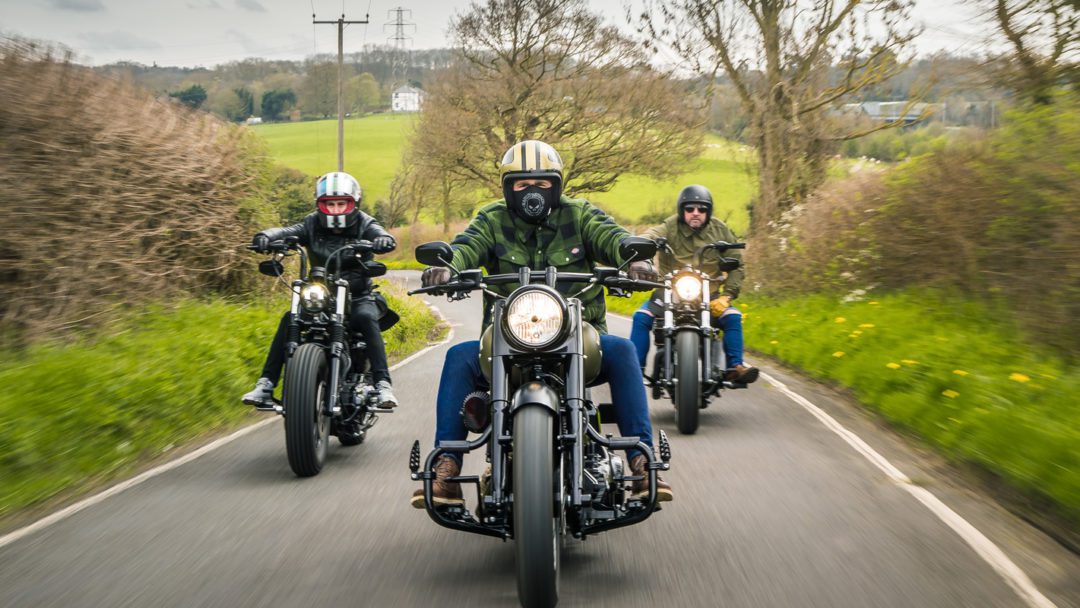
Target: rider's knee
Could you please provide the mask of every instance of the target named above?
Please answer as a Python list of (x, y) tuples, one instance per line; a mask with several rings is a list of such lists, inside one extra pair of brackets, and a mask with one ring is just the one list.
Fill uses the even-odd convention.
[(468, 369), (479, 368), (479, 341), (473, 340), (457, 344), (448, 349), (445, 359), (444, 370), (450, 369), (456, 374)]
[(721, 328), (730, 328), (739, 326), (742, 321), (742, 313), (737, 309), (732, 307), (727, 309), (726, 309), (720, 317), (713, 320), (714, 326)]
[(634, 325), (651, 325), (654, 320), (654, 315), (649, 311), (645, 309), (640, 309), (633, 314), (632, 318)]
[(637, 361), (637, 352), (632, 342), (628, 339), (609, 335), (604, 335), (601, 341), (602, 351), (605, 359), (609, 359), (616, 361), (626, 358), (628, 360)]

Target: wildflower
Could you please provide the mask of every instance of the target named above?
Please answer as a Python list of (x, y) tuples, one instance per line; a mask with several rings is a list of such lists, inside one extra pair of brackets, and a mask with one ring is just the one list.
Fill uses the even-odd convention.
[(907, 365), (918, 365), (919, 363), (918, 361), (907, 359), (902, 359), (901, 362)]
[(779, 343), (779, 341), (775, 340), (773, 340), (769, 343), (773, 345), (778, 345)]
[(1011, 380), (1023, 383), (1030, 381), (1030, 377), (1026, 375), (1019, 373), (1013, 372), (1009, 377)]
[(877, 305), (880, 303), (876, 301), (870, 301), (869, 304), (872, 305)]
[(856, 337), (862, 334), (863, 332), (859, 330), (854, 330), (851, 335)]
[(953, 370), (952, 374), (954, 374), (962, 377), (970, 375), (967, 371), (956, 369), (958, 370)]
[(833, 353), (833, 356), (838, 358), (841, 357), (842, 357), (846, 354), (842, 351), (838, 351)]
[(864, 323), (859, 325), (860, 330), (861, 329), (865, 329), (874, 328), (875, 326), (874, 324), (868, 323)]
[(886, 364), (886, 368), (887, 367), (891, 369), (900, 369), (902, 366), (899, 364), (894, 362), (890, 362)]
[(953, 399), (960, 395), (959, 394), (959, 393), (950, 389), (947, 389), (942, 392), (942, 395), (947, 397), (951, 399)]
[(839, 324), (845, 323), (846, 321), (847, 320), (843, 317), (836, 317), (835, 322)]

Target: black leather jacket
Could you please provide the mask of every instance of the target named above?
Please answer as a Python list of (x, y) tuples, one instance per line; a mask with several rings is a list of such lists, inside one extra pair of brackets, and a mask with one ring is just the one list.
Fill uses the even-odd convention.
[[(307, 248), (311, 265), (326, 267), (327, 260), (332, 253), (346, 244), (360, 240), (371, 240), (380, 236), (392, 236), (372, 217), (361, 211), (356, 221), (352, 226), (339, 231), (322, 228), (315, 212), (306, 216), (303, 221), (291, 226), (266, 229), (260, 232), (272, 241), (282, 240), (291, 236), (299, 237), (299, 244)], [(374, 256), (369, 252), (364, 254), (359, 260), (354, 257), (344, 259), (344, 267), (341, 277), (349, 281), (351, 293), (356, 296), (370, 292), (372, 285), (371, 279), (364, 273), (361, 261), (371, 261)]]

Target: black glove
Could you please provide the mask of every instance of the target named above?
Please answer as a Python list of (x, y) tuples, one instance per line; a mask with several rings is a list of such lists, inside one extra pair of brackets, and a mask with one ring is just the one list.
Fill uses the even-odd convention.
[(372, 251), (377, 254), (382, 254), (390, 252), (394, 250), (396, 246), (395, 239), (391, 236), (385, 235), (383, 236), (378, 236), (372, 240)]
[(629, 279), (637, 281), (644, 281), (657, 282), (660, 276), (654, 271), (651, 261), (642, 260), (633, 262), (628, 266), (627, 275)]
[(264, 253), (269, 250), (270, 240), (265, 234), (259, 233), (254, 236), (252, 242), (252, 246), (254, 250), (260, 253)]
[(449, 282), (451, 277), (451, 273), (449, 269), (440, 267), (430, 267), (423, 270), (421, 277), (422, 287), (429, 287), (443, 285)]

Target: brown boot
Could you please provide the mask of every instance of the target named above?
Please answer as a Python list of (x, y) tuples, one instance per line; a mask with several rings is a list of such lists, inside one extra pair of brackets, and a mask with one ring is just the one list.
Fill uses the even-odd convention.
[[(460, 483), (443, 481), (450, 477), (457, 477), (460, 473), (460, 464), (453, 458), (447, 455), (442, 455), (436, 463), (434, 468), (436, 477), (432, 482), (432, 499), (435, 506), (460, 505), (464, 504), (463, 496)], [(413, 507), (419, 509), (425, 508), (424, 489), (420, 488), (413, 493), (410, 503)]]
[(725, 375), (725, 380), (736, 383), (749, 384), (754, 382), (758, 379), (759, 371), (756, 367), (747, 366), (743, 364), (737, 364), (734, 368), (727, 371)]
[[(646, 456), (640, 454), (631, 459), (630, 466), (631, 471), (634, 476), (642, 476), (641, 480), (632, 482), (631, 493), (631, 497), (635, 499), (642, 499), (648, 497), (649, 489), (649, 478), (646, 466), (648, 462)], [(656, 488), (657, 502), (665, 502), (673, 500), (673, 494), (671, 486), (666, 482), (657, 474)]]

